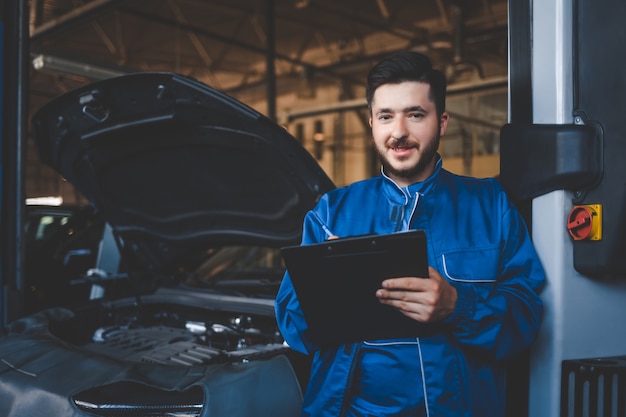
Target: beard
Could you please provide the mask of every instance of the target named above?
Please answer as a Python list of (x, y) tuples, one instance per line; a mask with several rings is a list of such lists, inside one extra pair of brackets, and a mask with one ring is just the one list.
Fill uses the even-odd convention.
[[(436, 156), (440, 141), (440, 132), (437, 132), (436, 138), (427, 145), (420, 149), (420, 155), (419, 159), (415, 165), (403, 168), (395, 168), (382, 151), (374, 144), (373, 146), (379, 160), (383, 168), (383, 171), (387, 176), (392, 177), (401, 178), (413, 182), (412, 179), (418, 177), (426, 169)], [(406, 139), (396, 141), (395, 146), (400, 146), (406, 143)]]

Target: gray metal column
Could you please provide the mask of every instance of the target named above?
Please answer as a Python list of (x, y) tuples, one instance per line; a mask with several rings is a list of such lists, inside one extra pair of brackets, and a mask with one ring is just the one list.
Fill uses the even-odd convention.
[[(548, 282), (542, 296), (545, 306), (545, 314), (540, 334), (531, 351), (530, 370), (529, 417), (554, 417), (560, 415), (561, 369), (563, 360), (621, 355), (626, 354), (626, 332), (623, 327), (626, 320), (626, 280), (602, 281), (583, 276), (574, 269), (572, 240), (567, 231), (566, 224), (568, 214), (573, 207), (571, 191), (557, 190), (534, 199), (532, 205), (532, 236), (547, 273)], [(534, 124), (573, 124), (574, 67), (573, 60), (574, 0), (534, 0), (532, 10), (532, 103)]]

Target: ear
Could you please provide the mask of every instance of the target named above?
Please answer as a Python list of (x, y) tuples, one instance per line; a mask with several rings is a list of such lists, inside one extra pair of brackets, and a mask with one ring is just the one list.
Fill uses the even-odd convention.
[(371, 129), (372, 126), (372, 119), (370, 116), (369, 121), (369, 125)]
[(442, 136), (445, 134), (449, 120), (449, 115), (447, 112), (443, 112), (440, 119), (440, 136)]

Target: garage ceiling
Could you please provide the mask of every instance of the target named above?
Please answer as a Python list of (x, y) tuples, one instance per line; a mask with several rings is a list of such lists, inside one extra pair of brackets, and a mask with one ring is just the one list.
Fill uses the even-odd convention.
[(92, 78), (106, 76), (105, 68), (109, 73), (143, 71), (174, 71), (193, 77), (235, 96), (246, 90), (266, 88), (268, 51), (274, 59), (278, 95), (300, 86), (302, 78), (318, 78), (320, 83), (342, 81), (352, 84), (362, 84), (367, 70), (377, 59), (393, 50), (412, 48), (431, 54), (441, 68), (456, 64), (457, 69), (481, 71), (483, 76), (506, 73), (506, 31), (507, 23), (506, 0), (468, 0), (462, 1), (432, 0), (214, 0), (31, 0), (31, 53), (43, 70), (33, 71), (31, 82), (34, 106)]
[(305, 98), (307, 85), (334, 85), (349, 93), (353, 87), (363, 85), (367, 71), (377, 60), (394, 50), (413, 49), (428, 53), (440, 68), (446, 70), (450, 83), (507, 75), (507, 0), (144, 0), (30, 0), (30, 48), (32, 61), (29, 102), (31, 113), (56, 96), (93, 80), (121, 73), (144, 71), (172, 71), (193, 77), (244, 101), (273, 100), (291, 92)]

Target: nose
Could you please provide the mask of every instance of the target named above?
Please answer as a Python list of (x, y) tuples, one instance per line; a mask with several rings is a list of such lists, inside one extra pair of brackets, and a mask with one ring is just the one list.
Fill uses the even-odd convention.
[(400, 139), (404, 138), (408, 135), (408, 131), (406, 122), (405, 118), (401, 117), (399, 117), (394, 120), (393, 128), (391, 133), (392, 137), (396, 139)]

